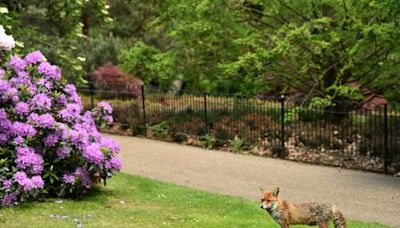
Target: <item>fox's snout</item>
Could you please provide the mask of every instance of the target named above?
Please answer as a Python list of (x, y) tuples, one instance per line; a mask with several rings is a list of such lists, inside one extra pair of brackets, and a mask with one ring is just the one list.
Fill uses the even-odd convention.
[(268, 210), (268, 211), (274, 208), (275, 206), (275, 204), (273, 203), (269, 203), (271, 204), (261, 204), (260, 207), (261, 209)]

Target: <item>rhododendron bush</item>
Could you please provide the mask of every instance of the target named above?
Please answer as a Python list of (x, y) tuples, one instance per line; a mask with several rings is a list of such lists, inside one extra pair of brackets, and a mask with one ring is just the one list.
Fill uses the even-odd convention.
[(0, 207), (12, 205), (30, 198), (42, 197), (46, 195), (62, 197), (79, 196), (88, 191), (101, 181), (105, 183), (107, 179), (113, 176), (114, 172), (120, 169), (121, 164), (117, 156), (119, 148), (117, 143), (111, 139), (102, 136), (96, 126), (112, 123), (112, 107), (106, 102), (100, 102), (94, 110), (83, 112), (81, 99), (78, 94), (74, 85), (62, 83), (60, 68), (47, 62), (41, 51), (35, 51), (22, 57), (12, 56), (10, 51), (14, 46), (14, 39), (4, 33), (4, 29), (0, 25), (0, 189)]

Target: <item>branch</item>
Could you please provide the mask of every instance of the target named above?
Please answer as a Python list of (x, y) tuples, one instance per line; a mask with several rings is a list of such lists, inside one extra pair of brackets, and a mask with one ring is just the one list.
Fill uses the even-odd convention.
[[(349, 81), (350, 83), (353, 82), (357, 82), (359, 81), (364, 77), (372, 72), (378, 65), (378, 63), (386, 60), (389, 54), (388, 52), (383, 59), (379, 60), (373, 64), (371, 64), (371, 67), (366, 72), (361, 74), (357, 77), (355, 78), (351, 81)], [(370, 82), (372, 82), (379, 77), (374, 77), (372, 81)], [(371, 83), (366, 83), (369, 84)]]
[(277, 16), (279, 16), (282, 21), (280, 21), (277, 17), (276, 20), (279, 20), (282, 24), (286, 24), (284, 23), (288, 24), (290, 22), (280, 13), (278, 13)]
[(243, 21), (244, 21), (250, 24), (250, 25), (255, 27), (261, 30), (263, 29), (259, 27), (258, 27), (252, 23), (252, 21), (257, 22), (263, 25), (272, 29), (277, 29), (276, 27), (270, 24), (269, 24), (266, 22), (259, 19), (254, 18), (250, 18), (248, 19), (243, 19)]
[(313, 14), (315, 19), (318, 19), (319, 17), (316, 11), (315, 10), (316, 7), (313, 1), (311, 2), (312, 6), (312, 12)]
[(346, 48), (344, 43), (342, 39), (340, 39), (340, 45), (341, 49), (345, 54), (346, 52)]
[[(300, 75), (296, 74), (296, 72), (288, 72), (284, 70), (282, 70), (286, 67), (278, 63), (274, 63), (284, 68), (276, 70), (279, 72), (282, 77), (282, 81), (286, 83), (293, 88), (297, 89), (299, 91), (307, 91), (309, 87), (310, 88), (311, 88), (315, 86), (315, 84), (310, 84), (310, 81), (302, 78)], [(301, 86), (298, 86), (298, 84), (301, 84)]]
[(345, 54), (344, 56), (343, 56), (339, 58), (330, 65), (322, 74), (323, 75), (324, 75), (336, 65), (342, 61), (342, 60), (346, 58)]
[(45, 42), (41, 40), (33, 38), (34, 37), (30, 37), (29, 39), (34, 42), (38, 43), (54, 48), (58, 48), (57, 46), (51, 43)]
[(281, 1), (280, 4), (287, 8), (291, 11), (293, 12), (304, 20), (304, 21), (309, 22), (310, 20), (309, 18), (303, 15), (291, 7), (285, 4)]
[(345, 10), (346, 18), (347, 20), (348, 18), (348, 10), (346, 5), (345, 0), (342, 0), (344, 9)]
[(342, 26), (342, 30), (346, 30), (348, 19), (349, 21), (348, 11), (345, 1), (346, 0), (342, 0), (343, 4), (343, 6), (345, 13), (345, 20)]
[(261, 11), (257, 9), (252, 8), (244, 6), (242, 6), (245, 10), (253, 12), (261, 15), (262, 16), (271, 18), (277, 21), (282, 24), (285, 24), (285, 22), (283, 22), (277, 18), (273, 16), (267, 14), (263, 11)]
[[(375, 76), (371, 79), (361, 85), (361, 89), (362, 88), (370, 84), (376, 80), (377, 78), (378, 80), (377, 73), (378, 72), (375, 72)], [(388, 52), (384, 57), (384, 58), (377, 62), (373, 65), (370, 71), (372, 71), (378, 64), (378, 63), (386, 60), (389, 54)], [(379, 69), (378, 70), (379, 72)]]
[(375, 56), (379, 56), (379, 54), (383, 49), (383, 53), (384, 52), (388, 53), (385, 55), (389, 55), (387, 54), (389, 53), (391, 48), (385, 49), (386, 48), (381, 48), (379, 49), (375, 48), (375, 51), (368, 56), (364, 59), (361, 61), (364, 62), (367, 60), (371, 60), (370, 59)]
[(377, 64), (373, 64), (366, 72), (361, 74), (357, 77), (353, 78), (353, 80), (346, 82), (349, 83), (358, 82), (364, 77), (369, 74), (375, 69), (376, 65)]
[(360, 85), (360, 89), (365, 88), (377, 79), (379, 77), (372, 77), (371, 79), (365, 82)]

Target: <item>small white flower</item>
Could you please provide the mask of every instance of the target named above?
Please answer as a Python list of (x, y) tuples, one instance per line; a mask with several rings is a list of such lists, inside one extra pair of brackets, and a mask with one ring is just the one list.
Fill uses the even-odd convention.
[(0, 14), (7, 14), (9, 12), (7, 8), (5, 7), (0, 7)]
[(0, 35), (6, 35), (4, 27), (1, 25), (0, 26)]
[(87, 38), (85, 37), (87, 36), (82, 33), (77, 33), (76, 35), (81, 38)]
[(23, 48), (25, 47), (23, 42), (17, 41), (15, 42), (16, 46)]
[(107, 9), (101, 9), (101, 11), (104, 15), (108, 15), (109, 13)]
[(0, 26), (0, 49), (2, 49), (6, 51), (10, 51), (11, 49), (15, 47), (15, 42), (14, 38), (10, 35), (8, 35), (6, 34), (3, 26), (1, 24)]

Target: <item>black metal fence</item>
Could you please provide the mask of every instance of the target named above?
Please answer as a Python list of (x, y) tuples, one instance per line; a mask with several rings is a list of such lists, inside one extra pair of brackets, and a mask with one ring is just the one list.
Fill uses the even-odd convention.
[(282, 97), (232, 96), (214, 95), (202, 93), (189, 93), (177, 94), (157, 88), (147, 87), (142, 87), (140, 95), (121, 91), (80, 90), (85, 108), (90, 109), (100, 100), (106, 100), (112, 104), (115, 125), (114, 130), (120, 133), (124, 131), (131, 134), (168, 139), (176, 141), (193, 141), (196, 135), (198, 141), (210, 144), (215, 147), (230, 145), (234, 147), (241, 147), (261, 155), (283, 157), (288, 159), (384, 172), (393, 172), (399, 169), (400, 159), (400, 115), (395, 106), (389, 105), (370, 105), (359, 103), (338, 102), (330, 108), (313, 108), (306, 105), (302, 105), (303, 101)]

